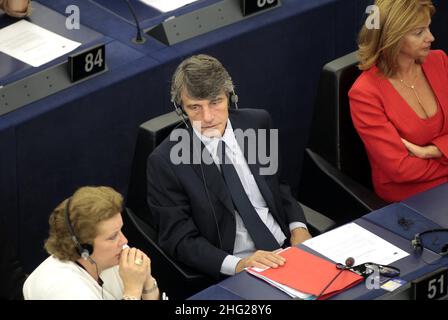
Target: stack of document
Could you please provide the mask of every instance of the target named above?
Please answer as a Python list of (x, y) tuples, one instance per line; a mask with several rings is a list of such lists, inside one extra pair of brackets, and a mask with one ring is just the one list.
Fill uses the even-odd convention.
[[(325, 299), (355, 285), (364, 280), (362, 277), (348, 270), (342, 270), (337, 269), (335, 264), (331, 262), (296, 247), (290, 247), (277, 253), (286, 259), (286, 264), (277, 268), (271, 268), (261, 269), (252, 267), (245, 270), (250, 274), (264, 280), (270, 284), (283, 291), (293, 298), (306, 299), (315, 299), (327, 285), (331, 284), (319, 299)], [(332, 284), (331, 281), (339, 274), (340, 274)]]

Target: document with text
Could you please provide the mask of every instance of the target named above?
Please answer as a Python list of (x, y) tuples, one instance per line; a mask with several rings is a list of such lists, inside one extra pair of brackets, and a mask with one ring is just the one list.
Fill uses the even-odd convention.
[(162, 12), (167, 12), (172, 11), (176, 9), (196, 1), (198, 0), (139, 0), (142, 2)]
[(348, 257), (353, 257), (356, 265), (369, 262), (385, 265), (390, 264), (409, 255), (408, 253), (404, 251), (362, 227), (354, 223), (350, 223), (333, 230), (332, 230), (314, 238), (307, 240), (303, 244), (337, 263), (344, 263)]
[(68, 53), (79, 47), (81, 43), (73, 41), (25, 20), (21, 20), (0, 30), (0, 51), (34, 67), (38, 67)]

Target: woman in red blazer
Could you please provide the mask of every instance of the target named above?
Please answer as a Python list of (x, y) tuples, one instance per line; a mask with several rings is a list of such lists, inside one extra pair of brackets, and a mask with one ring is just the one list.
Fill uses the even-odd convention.
[[(354, 124), (366, 148), (372, 169), (372, 177), (375, 190), (380, 197), (389, 202), (398, 201), (448, 181), (448, 59), (446, 54), (439, 50), (433, 51), (429, 49), (434, 38), (430, 31), (431, 18), (435, 10), (430, 0), (377, 0), (375, 4), (379, 10), (380, 28), (374, 29), (364, 26), (359, 35), (359, 48), (360, 68), (363, 72), (356, 81), (349, 92), (351, 113)], [(374, 19), (375, 10), (368, 19)]]

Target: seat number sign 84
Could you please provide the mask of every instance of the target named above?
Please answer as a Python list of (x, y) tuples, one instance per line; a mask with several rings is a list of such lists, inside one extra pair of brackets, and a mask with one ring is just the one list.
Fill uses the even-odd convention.
[(106, 66), (105, 45), (103, 44), (69, 56), (69, 68), (70, 78), (72, 82), (76, 82), (104, 71), (106, 70)]
[(279, 0), (243, 0), (243, 16), (246, 16), (257, 13), (270, 8), (277, 6), (279, 2)]

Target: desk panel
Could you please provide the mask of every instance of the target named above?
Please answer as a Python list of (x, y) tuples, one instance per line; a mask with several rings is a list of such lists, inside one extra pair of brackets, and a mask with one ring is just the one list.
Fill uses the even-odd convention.
[(448, 183), (444, 184), (427, 191), (416, 195), (401, 202), (405, 205), (408, 206), (422, 215), (432, 220), (444, 228), (448, 228), (448, 207), (446, 199), (448, 198)]

